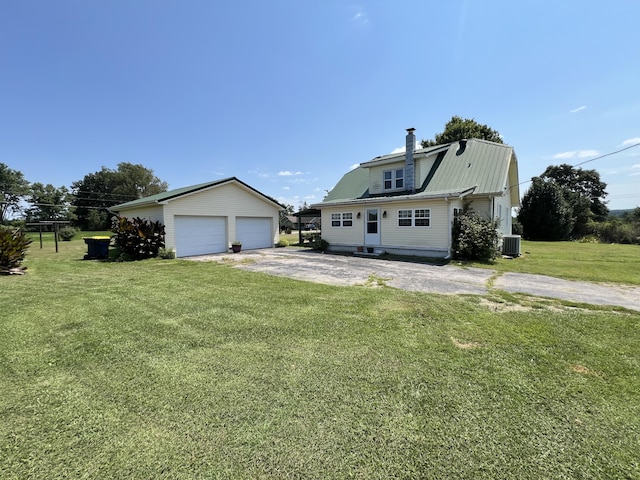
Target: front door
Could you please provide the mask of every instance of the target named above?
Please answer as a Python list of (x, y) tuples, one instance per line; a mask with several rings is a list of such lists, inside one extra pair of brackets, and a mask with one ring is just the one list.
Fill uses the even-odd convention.
[(365, 245), (370, 245), (374, 246), (380, 245), (380, 215), (378, 209), (367, 209), (365, 215)]

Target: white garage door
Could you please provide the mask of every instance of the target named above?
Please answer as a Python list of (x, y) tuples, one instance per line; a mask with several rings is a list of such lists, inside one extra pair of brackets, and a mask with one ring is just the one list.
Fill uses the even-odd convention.
[(271, 232), (272, 222), (272, 218), (268, 217), (236, 217), (236, 233), (237, 239), (241, 241), (243, 250), (248, 249), (268, 248), (273, 247), (273, 237)]
[(226, 217), (188, 216), (175, 216), (174, 229), (175, 227), (175, 235), (176, 255), (179, 257), (225, 252), (228, 250), (226, 227)]

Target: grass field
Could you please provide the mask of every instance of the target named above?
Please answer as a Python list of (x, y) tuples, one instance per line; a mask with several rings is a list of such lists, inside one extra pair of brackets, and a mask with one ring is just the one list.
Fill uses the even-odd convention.
[(536, 242), (522, 241), (521, 249), (522, 257), (513, 260), (499, 259), (490, 264), (464, 263), (468, 265), (490, 268), (503, 272), (533, 273), (574, 280), (621, 283), (631, 285), (640, 285), (640, 245), (602, 244), (570, 242)]
[(619, 309), (567, 307), (558, 302), (494, 293), (486, 297), (429, 295), (374, 287), (332, 287), (242, 271), (223, 264), (167, 260), (116, 263), (81, 260), (87, 249), (81, 239), (61, 243), (58, 255), (49, 241), (41, 251), (36, 243), (26, 261), (27, 276), (0, 278), (0, 478), (145, 478), (640, 478), (640, 314)]

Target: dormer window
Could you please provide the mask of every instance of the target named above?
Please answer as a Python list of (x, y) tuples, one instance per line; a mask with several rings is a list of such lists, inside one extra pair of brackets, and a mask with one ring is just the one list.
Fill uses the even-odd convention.
[(400, 190), (404, 189), (404, 168), (389, 170), (384, 171), (384, 190)]

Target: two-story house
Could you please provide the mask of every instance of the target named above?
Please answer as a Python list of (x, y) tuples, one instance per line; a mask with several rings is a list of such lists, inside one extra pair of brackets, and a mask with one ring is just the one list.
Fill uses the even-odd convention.
[(355, 251), (360, 247), (375, 253), (383, 252), (446, 258), (451, 254), (453, 220), (467, 203), (475, 213), (493, 220), (499, 220), (499, 234), (510, 235), (512, 224), (512, 208), (519, 206), (517, 158), (512, 147), (478, 139), (471, 139), (420, 149), (415, 148), (416, 141), (413, 128), (407, 130), (405, 153), (384, 155), (363, 163), (343, 176), (322, 202), (312, 206), (322, 211), (322, 238), (328, 241), (330, 251)]

